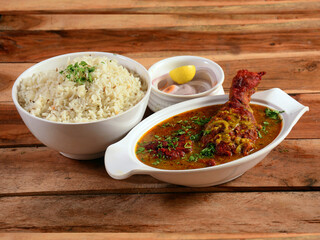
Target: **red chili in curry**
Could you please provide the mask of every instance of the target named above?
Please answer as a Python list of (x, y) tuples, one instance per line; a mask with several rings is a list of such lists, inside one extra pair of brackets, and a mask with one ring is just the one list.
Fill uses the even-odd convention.
[[(259, 138), (254, 142), (254, 146), (249, 153), (244, 153), (240, 151), (235, 151), (235, 153), (228, 155), (218, 155), (215, 148), (216, 144), (203, 145), (200, 140), (203, 136), (205, 127), (210, 120), (218, 111), (222, 105), (215, 105), (185, 112), (170, 118), (156, 125), (141, 137), (136, 146), (136, 155), (139, 160), (145, 164), (156, 168), (165, 169), (180, 169), (178, 170), (201, 168), (217, 165), (229, 162), (242, 157), (247, 154), (250, 154), (263, 148), (274, 140), (279, 133), (282, 127), (282, 122), (278, 111), (272, 110), (263, 106), (254, 104), (250, 104), (254, 114), (258, 127), (257, 131)], [(223, 140), (227, 143), (230, 136), (223, 136)]]

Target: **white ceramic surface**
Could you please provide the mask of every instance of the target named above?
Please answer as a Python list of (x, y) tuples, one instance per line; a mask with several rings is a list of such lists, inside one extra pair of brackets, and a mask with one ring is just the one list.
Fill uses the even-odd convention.
[[(39, 139), (42, 143), (66, 156), (70, 158), (82, 160), (92, 159), (103, 156), (105, 150), (107, 146), (119, 140), (132, 128), (141, 121), (148, 103), (151, 89), (150, 77), (147, 70), (139, 63), (129, 58), (117, 54), (100, 52), (81, 52), (57, 56), (41, 62), (29, 68), (18, 77), (14, 84), (12, 91), (12, 95), (13, 101), (22, 119), (34, 136)], [(118, 63), (124, 66), (128, 69), (140, 75), (143, 80), (147, 83), (148, 88), (145, 96), (140, 102), (130, 109), (116, 116), (107, 119), (85, 123), (60, 123), (47, 120), (33, 116), (22, 108), (17, 101), (17, 87), (21, 79), (30, 76), (35, 72), (51, 70), (67, 64), (67, 59), (87, 55), (102, 57), (107, 57), (110, 59), (116, 59)]]
[(168, 73), (175, 68), (186, 65), (195, 65), (196, 68), (201, 67), (206, 67), (210, 69), (214, 72), (216, 82), (215, 86), (208, 91), (192, 95), (175, 95), (166, 93), (160, 90), (153, 86), (151, 86), (151, 92), (149, 101), (148, 106), (151, 110), (155, 112), (172, 105), (180, 102), (209, 95), (218, 95), (225, 94), (222, 85), (224, 78), (224, 73), (221, 67), (216, 63), (208, 59), (200, 57), (194, 56), (178, 56), (169, 58), (160, 61), (151, 66), (148, 70), (151, 78), (151, 80), (161, 76)]
[(280, 115), (283, 117), (283, 126), (281, 131), (275, 140), (266, 147), (261, 150), (240, 159), (220, 165), (205, 168), (188, 170), (164, 170), (151, 167), (144, 164), (136, 158), (135, 151), (135, 146), (137, 142), (143, 134), (155, 125), (174, 115), (190, 110), (206, 106), (225, 103), (228, 99), (228, 95), (210, 96), (186, 101), (164, 109), (152, 115), (144, 120), (129, 132), (125, 138), (118, 142), (108, 147), (105, 154), (105, 166), (108, 173), (113, 179), (124, 179), (136, 174), (147, 174), (165, 182), (192, 187), (205, 187), (225, 183), (238, 177), (257, 164), (275, 147), (288, 135), (292, 128), (300, 118), (309, 108), (302, 105), (277, 87), (266, 91), (254, 93), (251, 103), (267, 106), (274, 109), (286, 111)]

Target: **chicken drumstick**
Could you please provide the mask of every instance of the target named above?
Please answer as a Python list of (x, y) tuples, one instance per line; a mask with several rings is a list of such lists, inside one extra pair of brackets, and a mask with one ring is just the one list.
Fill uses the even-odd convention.
[(225, 103), (214, 117), (206, 124), (201, 140), (202, 146), (207, 146), (214, 143), (217, 155), (225, 155), (230, 156), (234, 154), (242, 154), (247, 155), (250, 151), (254, 149), (254, 144), (258, 137), (258, 132), (261, 127), (257, 124), (250, 106), (251, 95), (255, 92), (256, 88), (265, 72), (261, 72), (257, 73), (246, 70), (239, 70), (233, 80), (229, 95), (229, 101)]

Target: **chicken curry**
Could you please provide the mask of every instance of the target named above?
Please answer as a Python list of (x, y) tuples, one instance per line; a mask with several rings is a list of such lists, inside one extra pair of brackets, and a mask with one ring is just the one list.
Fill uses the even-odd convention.
[[(236, 147), (235, 153), (230, 154), (217, 154), (216, 143), (204, 146), (201, 141), (204, 134), (204, 127), (209, 121), (211, 116), (217, 113), (221, 105), (215, 105), (186, 112), (170, 118), (162, 122), (151, 129), (138, 141), (136, 148), (136, 155), (140, 161), (147, 165), (157, 168), (164, 169), (180, 169), (178, 170), (201, 168), (217, 165), (232, 161), (259, 150), (263, 148), (275, 139), (281, 130), (282, 122), (277, 111), (272, 110), (263, 106), (257, 105), (250, 105), (254, 112), (254, 116), (257, 122), (262, 127), (257, 131), (258, 137), (253, 147), (250, 151), (246, 152), (240, 147), (245, 145), (240, 143)], [(222, 134), (222, 138), (217, 138), (217, 142), (228, 141), (227, 137)], [(229, 141), (230, 144), (232, 138)]]
[(282, 123), (279, 111), (270, 109), (263, 106), (250, 104), (251, 97), (265, 72), (256, 73), (241, 69), (233, 79), (229, 95), (229, 99), (225, 104), (211, 106), (189, 111), (172, 117), (155, 126), (146, 133), (138, 142), (136, 148), (136, 154), (139, 160), (150, 166), (163, 169), (189, 169), (200, 168), (222, 164), (240, 158), (263, 148), (274, 140), (281, 130)]

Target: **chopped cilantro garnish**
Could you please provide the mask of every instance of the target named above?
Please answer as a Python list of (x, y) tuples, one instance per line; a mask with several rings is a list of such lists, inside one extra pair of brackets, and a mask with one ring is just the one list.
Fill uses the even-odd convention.
[(163, 128), (168, 127), (170, 127), (168, 126), (174, 127), (174, 124), (166, 123), (160, 126)]
[(200, 134), (195, 134), (190, 136), (190, 140), (194, 141), (198, 141), (200, 138), (201, 134), (199, 133)]
[(265, 111), (266, 116), (272, 119), (278, 120), (280, 119), (279, 114), (284, 112), (285, 111), (272, 110), (268, 108), (266, 108)]
[(180, 129), (176, 131), (175, 134), (176, 135), (182, 135), (186, 133), (186, 131), (182, 129)]
[(95, 71), (95, 66), (91, 67), (84, 61), (79, 62), (81, 63), (77, 62), (72, 65), (73, 64), (68, 65), (66, 69), (59, 72), (61, 74), (65, 74), (65, 77), (69, 79), (71, 81), (73, 81), (80, 84), (84, 84), (86, 82), (91, 82), (93, 81), (91, 73)]
[[(266, 121), (264, 121), (263, 124), (262, 128), (260, 129), (264, 132), (263, 133), (267, 134), (268, 133), (267, 128), (267, 127), (270, 123)], [(261, 132), (258, 131), (258, 135), (260, 139), (261, 137), (262, 139)]]
[(159, 140), (160, 138), (161, 140), (161, 137), (157, 135), (154, 135), (155, 138)]
[(215, 151), (215, 146), (213, 144), (209, 144), (207, 147), (201, 150), (200, 154), (192, 154), (187, 161), (191, 162), (195, 162), (202, 158), (212, 157), (214, 155)]
[(157, 165), (161, 163), (161, 159), (158, 159), (151, 164), (153, 165)]
[(199, 154), (194, 154), (190, 156), (189, 157), (187, 161), (190, 162), (194, 162), (198, 161), (199, 157), (200, 157)]
[(145, 150), (145, 148), (143, 147), (139, 147), (136, 152), (137, 154), (140, 153), (144, 152)]
[(204, 118), (200, 119), (199, 117), (192, 119), (193, 122), (198, 125), (203, 126), (210, 121), (210, 118)]
[(202, 155), (200, 156), (207, 157), (212, 157), (214, 155), (215, 151), (215, 146), (213, 144), (209, 144), (206, 148), (202, 149), (200, 153)]
[(268, 133), (267, 129), (266, 131), (266, 126), (265, 125), (261, 127), (263, 128), (261, 129), (264, 133)]
[(203, 136), (210, 134), (211, 131), (210, 130), (206, 130), (203, 132)]

